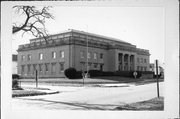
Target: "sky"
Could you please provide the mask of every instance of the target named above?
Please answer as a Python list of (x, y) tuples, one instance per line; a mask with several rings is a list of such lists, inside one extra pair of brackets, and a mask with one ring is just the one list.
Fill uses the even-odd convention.
[[(88, 32), (106, 36), (115, 38), (123, 40), (137, 46), (137, 48), (147, 49), (150, 53), (150, 62), (153, 63), (156, 58), (161, 62), (164, 62), (164, 23), (164, 9), (161, 7), (102, 7), (96, 6), (98, 7), (94, 7), (82, 6), (84, 7), (76, 6), (72, 7), (64, 6), (53, 6), (50, 11), (54, 15), (55, 19), (46, 21), (46, 27), (49, 34), (53, 34), (68, 30), (69, 29), (74, 29)], [(16, 50), (18, 49), (18, 45), (29, 43), (29, 39), (34, 38), (31, 34), (25, 34), (22, 38), (21, 32), (17, 33), (18, 34), (13, 34), (12, 39), (12, 53), (17, 54)], [(13, 22), (19, 19), (17, 16), (12, 14), (13, 18)]]

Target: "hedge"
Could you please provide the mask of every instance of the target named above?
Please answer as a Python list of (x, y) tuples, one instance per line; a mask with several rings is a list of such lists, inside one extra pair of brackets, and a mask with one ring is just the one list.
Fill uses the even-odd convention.
[[(134, 71), (121, 71), (111, 72), (107, 71), (93, 70), (89, 70), (88, 73), (92, 79), (92, 77), (108, 76), (118, 76), (127, 77), (134, 78), (134, 74), (133, 76)], [(65, 76), (69, 78), (70, 79), (82, 78), (82, 71), (76, 71), (76, 69), (74, 68), (69, 68), (65, 70)], [(154, 72), (148, 71), (135, 71), (137, 72), (137, 76), (135, 77), (139, 78), (143, 75), (141, 74), (145, 75), (148, 74), (146, 75), (152, 74), (153, 76)], [(84, 71), (84, 74), (88, 72), (86, 71)]]
[(70, 79), (75, 79), (76, 78), (76, 74), (77, 72), (75, 68), (69, 67), (71, 68), (66, 69), (64, 72), (65, 76)]

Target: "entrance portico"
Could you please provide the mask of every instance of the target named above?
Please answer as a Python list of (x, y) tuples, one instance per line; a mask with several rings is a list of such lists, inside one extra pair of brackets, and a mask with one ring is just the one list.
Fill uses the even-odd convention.
[(135, 70), (135, 55), (133, 54), (122, 53), (118, 53), (118, 64), (117, 62), (118, 66), (118, 69), (116, 70), (121, 71), (130, 71)]

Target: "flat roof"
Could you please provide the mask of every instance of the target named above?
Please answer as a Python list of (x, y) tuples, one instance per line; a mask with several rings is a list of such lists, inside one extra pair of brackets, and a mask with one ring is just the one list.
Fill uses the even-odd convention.
[[(58, 35), (72, 32), (82, 34), (96, 37), (106, 39), (107, 41), (111, 41), (114, 42), (112, 41), (119, 42), (131, 45), (132, 44), (125, 41), (115, 38), (109, 37), (102, 35), (91, 33), (83, 31), (72, 29), (68, 29), (68, 30), (58, 33), (50, 35), (49, 36), (49, 37), (53, 36), (57, 36)], [(42, 39), (40, 38), (33, 38), (35, 39), (30, 39), (30, 41), (37, 40), (38, 39)]]

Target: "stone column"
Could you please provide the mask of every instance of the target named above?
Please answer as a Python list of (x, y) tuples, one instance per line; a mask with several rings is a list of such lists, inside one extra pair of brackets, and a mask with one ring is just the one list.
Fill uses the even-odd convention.
[(136, 70), (135, 63), (135, 55), (133, 55), (133, 66), (132, 70)]
[(130, 71), (130, 54), (128, 54), (128, 71)]
[(122, 71), (124, 71), (124, 56), (125, 56), (122, 52)]

